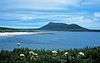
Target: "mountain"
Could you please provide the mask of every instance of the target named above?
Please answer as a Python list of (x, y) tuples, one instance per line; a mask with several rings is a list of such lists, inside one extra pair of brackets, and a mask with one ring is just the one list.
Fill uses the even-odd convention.
[(40, 30), (44, 30), (55, 31), (89, 31), (89, 29), (87, 29), (75, 24), (71, 24), (59, 23), (55, 23), (51, 22), (46, 25), (40, 28)]
[(47, 31), (82, 31), (95, 32), (100, 32), (100, 30), (97, 30), (87, 29), (78, 25), (74, 24), (70, 24), (60, 23), (55, 23), (51, 22), (46, 25), (40, 28), (34, 29), (22, 29), (10, 28), (4, 27), (0, 27), (0, 32), (33, 32), (37, 31), (35, 32), (44, 30)]

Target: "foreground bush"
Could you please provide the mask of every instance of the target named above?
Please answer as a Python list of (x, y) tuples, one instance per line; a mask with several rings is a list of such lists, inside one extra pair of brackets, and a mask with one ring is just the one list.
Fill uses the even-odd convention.
[(58, 50), (54, 51), (56, 50), (50, 51), (52, 50), (48, 50), (40, 49), (42, 50), (34, 49), (22, 48), (14, 49), (13, 51), (1, 50), (0, 53), (0, 63), (100, 63), (100, 47), (96, 47), (92, 48), (87, 48), (81, 49), (77, 49), (63, 50), (64, 51), (60, 50)]

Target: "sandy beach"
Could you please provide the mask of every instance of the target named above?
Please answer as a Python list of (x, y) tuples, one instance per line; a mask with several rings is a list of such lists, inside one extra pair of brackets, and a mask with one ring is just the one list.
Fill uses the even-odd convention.
[(37, 34), (41, 34), (45, 32), (3, 32), (5, 33), (0, 33), (0, 36), (11, 36), (20, 35), (24, 35)]

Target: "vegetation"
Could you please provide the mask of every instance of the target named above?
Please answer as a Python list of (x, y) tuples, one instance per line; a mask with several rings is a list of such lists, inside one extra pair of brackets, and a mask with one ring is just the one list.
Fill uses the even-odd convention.
[(85, 28), (80, 26), (76, 24), (71, 24), (59, 23), (55, 23), (51, 22), (46, 25), (40, 28), (39, 29), (39, 30), (43, 30), (54, 31), (65, 31), (78, 32), (100, 32), (100, 30), (94, 30)]
[(51, 22), (46, 25), (42, 27), (34, 29), (18, 29), (12, 28), (0, 27), (0, 32), (29, 32), (40, 31), (44, 30), (49, 31), (65, 31), (78, 32), (100, 32), (100, 30), (94, 30), (85, 28), (75, 24), (71, 24), (59, 23), (55, 23)]
[(16, 29), (12, 28), (0, 27), (0, 32), (33, 32), (38, 30), (35, 29)]
[(64, 50), (55, 50), (51, 51), (53, 50), (49, 50), (41, 49), (42, 50), (35, 49), (21, 48), (17, 48), (12, 51), (5, 50), (1, 50), (0, 53), (0, 63), (100, 63), (100, 47), (95, 47), (93, 48), (76, 49)]
[(59, 23), (55, 23), (51, 22), (46, 25), (40, 28), (40, 30), (45, 30), (58, 31), (88, 31), (88, 29), (87, 29), (75, 24), (71, 24)]

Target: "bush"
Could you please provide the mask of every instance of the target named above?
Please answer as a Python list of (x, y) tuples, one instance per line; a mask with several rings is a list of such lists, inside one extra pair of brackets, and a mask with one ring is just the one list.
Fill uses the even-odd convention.
[[(100, 63), (100, 47), (96, 47), (92, 48), (88, 48), (80, 49), (76, 49), (62, 50), (57, 50), (58, 53), (57, 54), (53, 54), (51, 50), (47, 50), (43, 49), (39, 50), (41, 49), (37, 50), (39, 49), (35, 49), (21, 48), (17, 48), (12, 51), (5, 50), (1, 50), (0, 53), (0, 63)], [(31, 55), (30, 56), (29, 51), (33, 51), (33, 52), (38, 54), (36, 55)], [(63, 54), (66, 52), (68, 52), (68, 54), (66, 55)], [(81, 55), (83, 51), (84, 55)], [(23, 54), (23, 56), (20, 56), (20, 54)], [(81, 53), (79, 56), (79, 52), (81, 52)]]

